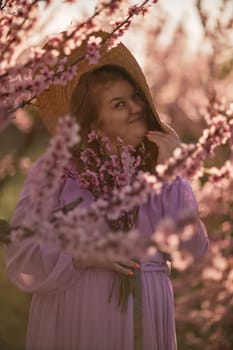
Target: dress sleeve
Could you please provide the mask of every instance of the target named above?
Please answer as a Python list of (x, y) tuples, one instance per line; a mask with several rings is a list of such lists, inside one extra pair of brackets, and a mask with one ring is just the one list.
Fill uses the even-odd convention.
[(171, 217), (176, 220), (180, 211), (184, 209), (192, 209), (196, 212), (199, 219), (198, 227), (191, 239), (187, 241), (180, 242), (179, 249), (186, 249), (196, 258), (200, 258), (207, 252), (209, 244), (208, 236), (206, 230), (205, 226), (201, 220), (199, 214), (198, 209), (198, 205), (194, 193), (190, 184), (187, 179), (179, 175), (178, 175), (175, 181), (171, 183), (165, 183), (161, 195), (161, 208), (163, 217)]
[[(72, 262), (72, 256), (62, 250), (58, 247), (50, 243), (42, 243), (31, 237), (16, 243), (16, 242), (4, 245), (4, 256), (8, 275), (11, 281), (20, 289), (26, 292), (41, 293), (55, 293), (63, 290), (70, 286), (73, 282), (75, 273), (76, 271)], [(19, 196), (18, 202), (10, 223), (13, 226), (17, 226), (21, 224), (25, 216), (26, 215), (30, 215), (30, 210), (29, 187), (32, 182), (34, 177), (33, 175), (40, 169), (40, 165), (43, 158), (42, 157), (32, 165), (26, 180)], [(59, 188), (54, 197), (54, 209), (59, 207), (59, 199), (62, 188)]]

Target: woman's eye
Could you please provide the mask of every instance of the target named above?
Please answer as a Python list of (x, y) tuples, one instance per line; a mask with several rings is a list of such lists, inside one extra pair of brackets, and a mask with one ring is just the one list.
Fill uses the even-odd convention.
[(116, 108), (120, 108), (124, 106), (124, 103), (125, 102), (122, 101), (118, 102), (115, 106)]

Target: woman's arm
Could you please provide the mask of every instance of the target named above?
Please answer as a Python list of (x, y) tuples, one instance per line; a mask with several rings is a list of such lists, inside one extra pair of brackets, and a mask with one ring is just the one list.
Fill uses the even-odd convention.
[(179, 175), (178, 175), (176, 180), (171, 183), (166, 183), (162, 191), (161, 196), (161, 200), (162, 210), (164, 217), (170, 217), (175, 220), (177, 219), (182, 210), (193, 210), (196, 215), (198, 222), (197, 228), (192, 236), (189, 240), (180, 242), (179, 249), (185, 249), (189, 251), (196, 258), (200, 258), (207, 252), (209, 243), (208, 237), (205, 226), (201, 220), (199, 214), (198, 209), (198, 205), (192, 188), (187, 179)]
[[(9, 279), (19, 288), (26, 292), (49, 293), (57, 292), (63, 290), (73, 283), (73, 279), (75, 274), (75, 269), (72, 262), (72, 256), (62, 251), (55, 245), (38, 242), (34, 236), (21, 241), (20, 243), (13, 243), (5, 245), (4, 248), (5, 261)], [(29, 196), (29, 189), (31, 184), (34, 180), (34, 176), (40, 169), (40, 165), (44, 157), (42, 157), (36, 162), (35, 162), (30, 170), (19, 197), (19, 199), (11, 221), (11, 226), (17, 226), (22, 224), (26, 215), (30, 215), (31, 200)], [(54, 197), (54, 210), (59, 206), (59, 199), (61, 188), (58, 189)]]

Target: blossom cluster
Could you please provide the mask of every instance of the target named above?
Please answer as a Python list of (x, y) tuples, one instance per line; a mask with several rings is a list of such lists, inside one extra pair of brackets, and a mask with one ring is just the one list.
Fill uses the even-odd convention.
[(99, 37), (94, 36), (90, 36), (88, 40), (87, 45), (86, 57), (88, 60), (90, 65), (91, 64), (96, 64), (98, 61), (100, 57), (99, 49), (98, 48), (102, 41), (103, 40)]
[[(208, 106), (205, 116), (207, 121), (207, 127), (199, 139), (196, 144), (187, 144), (189, 145), (182, 144), (180, 148), (175, 149), (173, 156), (169, 159), (167, 163), (156, 167), (156, 171), (159, 177), (169, 178), (174, 172), (174, 170), (178, 171), (185, 177), (194, 179), (199, 178), (205, 173), (205, 169), (203, 166), (204, 161), (209, 157), (213, 156), (215, 150), (218, 146), (226, 144), (228, 142), (232, 143), (233, 127), (232, 129), (233, 117), (228, 112), (233, 108), (231, 103), (228, 108), (224, 110), (216, 112), (216, 110)], [(210, 179), (214, 179), (213, 175)]]
[(110, 50), (119, 44), (121, 36), (128, 30), (132, 22), (132, 20), (134, 16), (143, 15), (143, 16), (147, 13), (154, 2), (147, 1), (143, 1), (141, 4), (133, 5), (128, 8), (126, 12), (124, 17), (117, 17), (116, 19), (112, 19), (109, 23), (111, 25), (115, 28), (112, 30), (110, 38), (108, 40), (108, 50)]
[[(78, 207), (65, 213), (61, 211), (56, 212), (53, 219), (50, 223), (50, 228), (52, 232), (56, 232), (52, 237), (53, 242), (55, 242), (61, 247), (73, 255), (85, 256), (93, 252), (101, 254), (104, 251), (106, 255), (118, 257), (121, 256), (134, 256), (141, 257), (154, 254), (159, 250), (163, 250), (171, 260), (176, 259), (178, 267), (177, 251), (179, 248), (182, 262), (185, 256), (186, 263), (193, 262), (190, 252), (185, 249), (182, 245), (192, 239), (193, 234), (195, 234), (199, 221), (192, 211), (181, 213), (176, 222), (168, 219), (162, 219), (157, 229), (151, 237), (145, 237), (141, 235), (139, 231), (135, 228), (128, 230), (126, 234), (120, 230), (116, 232), (112, 232), (108, 224), (106, 223), (105, 218), (109, 209), (100, 199), (98, 205), (94, 205), (91, 210)], [(172, 245), (173, 237), (177, 237), (177, 246)], [(97, 206), (99, 211), (103, 215), (96, 215)]]
[[(105, 136), (101, 137), (93, 130), (88, 136), (89, 147), (85, 148), (80, 155), (80, 159), (82, 163), (83, 170), (74, 172), (72, 176), (74, 178), (76, 176), (78, 183), (81, 188), (87, 189), (94, 195), (95, 199), (101, 198), (108, 201), (112, 198), (113, 192), (117, 192), (126, 185), (131, 185), (138, 171), (142, 165), (143, 147), (138, 147), (137, 151), (132, 145), (124, 145), (122, 140), (118, 137), (116, 141), (117, 154), (109, 154), (110, 149), (109, 138)], [(123, 211), (120, 216), (115, 217), (112, 211), (110, 223), (113, 229), (127, 231), (135, 224), (138, 212), (138, 208), (136, 207), (129, 211)], [(97, 149), (92, 147), (97, 144)], [(108, 219), (110, 219), (110, 215), (108, 215)], [(69, 168), (68, 171), (70, 173)]]
[[(138, 149), (137, 153), (133, 146), (129, 145), (124, 145), (120, 138), (117, 139), (117, 154), (108, 154), (110, 148), (109, 143), (109, 139), (106, 137), (100, 137), (94, 130), (88, 135), (89, 139), (88, 140), (90, 147), (85, 148), (81, 153), (80, 158), (84, 167), (83, 171), (77, 174), (79, 185), (84, 188), (89, 189), (94, 194), (95, 198), (99, 198), (110, 199), (114, 190), (116, 191), (126, 185), (130, 185), (134, 178), (142, 163), (142, 150), (141, 152), (141, 156)], [(98, 153), (92, 146), (94, 141), (98, 143)]]

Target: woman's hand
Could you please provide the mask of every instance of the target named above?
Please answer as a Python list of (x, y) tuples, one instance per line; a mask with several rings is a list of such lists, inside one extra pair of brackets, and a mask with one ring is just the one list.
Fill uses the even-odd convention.
[(73, 257), (73, 264), (76, 269), (83, 268), (93, 267), (97, 267), (115, 271), (127, 275), (132, 275), (134, 274), (133, 269), (138, 268), (141, 266), (134, 261), (130, 259), (124, 258), (112, 258), (104, 256), (104, 254), (100, 255), (100, 253), (97, 254), (93, 253), (91, 254), (84, 258), (85, 257)]
[(180, 142), (178, 138), (173, 134), (168, 134), (160, 131), (156, 131), (152, 130), (154, 131), (147, 131), (146, 135), (149, 141), (156, 143), (159, 149), (157, 164), (162, 164), (166, 162), (172, 155), (174, 150), (178, 147), (180, 146)]

